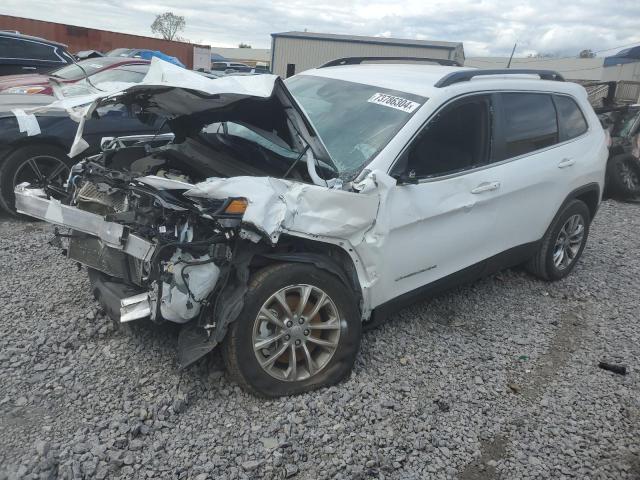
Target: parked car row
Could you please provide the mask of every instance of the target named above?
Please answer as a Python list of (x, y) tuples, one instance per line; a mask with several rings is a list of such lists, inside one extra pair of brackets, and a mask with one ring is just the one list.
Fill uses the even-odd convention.
[[(87, 266), (92, 291), (113, 320), (124, 323), (144, 318), (181, 325), (177, 361), (183, 368), (220, 346), (229, 376), (250, 392), (270, 397), (300, 393), (338, 382), (350, 373), (358, 351), (363, 328), (375, 326), (403, 305), (443, 289), (520, 263), (539, 278), (551, 281), (566, 277), (579, 262), (602, 197), (607, 159), (607, 137), (581, 86), (566, 82), (556, 72), (529, 70), (479, 70), (459, 67), (453, 61), (431, 60), (426, 64), (337, 62), (282, 80), (278, 77), (249, 75), (213, 80), (154, 59), (149, 78), (160, 78), (114, 92), (94, 94), (91, 112), (74, 138), (83, 138), (90, 146), (75, 160), (62, 157), (77, 132), (58, 115), (38, 115), (42, 134), (29, 136), (20, 132), (16, 117), (4, 116), (0, 132), (12, 131), (11, 152), (0, 169), (7, 193), (29, 168), (39, 181), (18, 184), (3, 200), (13, 210), (70, 229), (60, 238), (70, 259)], [(149, 132), (142, 125), (171, 135), (169, 144), (112, 142), (100, 153), (101, 136)], [(54, 176), (68, 177), (63, 187)]]

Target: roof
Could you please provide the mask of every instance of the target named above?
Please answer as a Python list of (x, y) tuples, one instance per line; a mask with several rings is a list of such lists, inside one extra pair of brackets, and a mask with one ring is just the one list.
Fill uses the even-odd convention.
[(358, 43), (362, 43), (388, 45), (438, 48), (452, 50), (462, 46), (462, 42), (449, 42), (443, 41), (421, 40), (404, 39), (379, 37), (333, 34), (325, 33), (314, 33), (310, 32), (288, 31), (290, 32), (273, 33), (270, 35), (274, 38), (295, 38), (317, 40)]
[(61, 47), (66, 49), (68, 45), (53, 41), (38, 37), (26, 35), (20, 33), (16, 33), (13, 31), (4, 31), (0, 30), (0, 35), (7, 37), (21, 38), (22, 39), (37, 41)]
[(418, 64), (362, 64), (320, 68), (303, 72), (299, 75), (311, 75), (371, 85), (387, 89), (410, 93), (429, 98), (440, 94), (448, 88), (459, 88), (466, 89), (466, 86), (480, 82), (489, 89), (504, 89), (507, 81), (509, 89), (542, 90), (575, 93), (576, 88), (584, 92), (583, 88), (573, 83), (544, 80), (529, 75), (507, 76), (498, 75), (475, 78), (471, 80), (454, 84), (449, 87), (438, 88), (434, 86), (437, 82), (450, 73), (462, 71), (477, 70), (473, 68)]

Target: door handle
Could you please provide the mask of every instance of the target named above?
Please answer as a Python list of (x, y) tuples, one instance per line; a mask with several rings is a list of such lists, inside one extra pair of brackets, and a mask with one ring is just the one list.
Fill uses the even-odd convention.
[(564, 158), (559, 162), (558, 167), (559, 168), (566, 168), (571, 166), (575, 164), (576, 161), (574, 159), (568, 158)]
[(489, 191), (494, 191), (500, 188), (500, 182), (499, 182), (493, 181), (495, 182), (484, 182), (479, 185), (475, 188), (471, 190), (472, 195), (473, 194), (478, 194)]

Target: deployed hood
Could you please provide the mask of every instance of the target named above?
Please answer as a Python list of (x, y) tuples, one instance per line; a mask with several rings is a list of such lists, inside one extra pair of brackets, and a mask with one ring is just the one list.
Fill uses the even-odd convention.
[(308, 147), (315, 158), (335, 168), (328, 151), (312, 125), (281, 79), (275, 75), (229, 76), (216, 79), (210, 79), (158, 59), (154, 57), (149, 71), (142, 82), (120, 91), (100, 96), (89, 111), (112, 104), (122, 104), (167, 118), (168, 124), (179, 142), (186, 137), (198, 134), (208, 124), (228, 121), (240, 123), (264, 135), (276, 136), (292, 150), (301, 153)]

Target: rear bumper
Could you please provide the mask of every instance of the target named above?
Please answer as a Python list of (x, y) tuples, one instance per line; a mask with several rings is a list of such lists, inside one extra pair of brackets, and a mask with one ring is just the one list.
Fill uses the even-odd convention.
[(151, 258), (155, 250), (155, 245), (136, 235), (132, 234), (121, 224), (105, 221), (102, 216), (63, 204), (59, 201), (54, 199), (48, 199), (41, 189), (31, 188), (27, 182), (15, 187), (16, 209), (19, 212), (60, 226), (65, 227), (97, 237), (107, 246), (119, 250), (140, 260), (147, 261)]

